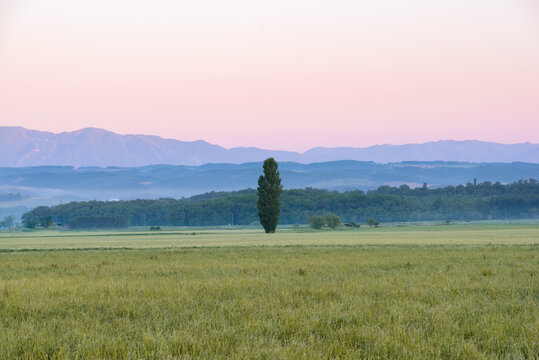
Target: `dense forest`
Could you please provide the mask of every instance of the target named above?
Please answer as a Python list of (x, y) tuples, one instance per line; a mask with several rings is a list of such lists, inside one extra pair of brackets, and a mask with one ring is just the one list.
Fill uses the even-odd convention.
[[(337, 192), (311, 188), (282, 191), (280, 224), (306, 223), (308, 216), (335, 213), (345, 222), (365, 223), (370, 217), (382, 222), (397, 221), (510, 219), (539, 218), (539, 184), (534, 178), (507, 184), (484, 182), (430, 189), (424, 183), (423, 187), (413, 188), (403, 185), (399, 187), (381, 186), (376, 190), (366, 192), (360, 191)], [(123, 201), (94, 201), (76, 202), (50, 207), (41, 206), (23, 215), (23, 222), (30, 227), (51, 222), (42, 219), (52, 219), (59, 224), (68, 225), (83, 217), (113, 216), (124, 219), (132, 226), (152, 226), (163, 225), (186, 226), (223, 225), (245, 225), (258, 222), (256, 203), (257, 195), (255, 190), (249, 189), (235, 192), (212, 192), (184, 199), (135, 200)]]

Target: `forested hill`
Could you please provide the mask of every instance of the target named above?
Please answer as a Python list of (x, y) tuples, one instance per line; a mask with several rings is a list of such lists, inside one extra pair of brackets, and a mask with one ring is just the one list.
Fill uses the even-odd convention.
[[(42, 205), (50, 206), (73, 201), (106, 200), (118, 199), (125, 200), (141, 199), (180, 198), (216, 191), (236, 191), (249, 188), (255, 188), (262, 169), (262, 163), (247, 163), (245, 164), (209, 164), (195, 167), (160, 165), (132, 168), (88, 168), (56, 167), (0, 168), (0, 194), (20, 194), (21, 198), (0, 200), (0, 208), (23, 206), (29, 209)], [(309, 187), (334, 191), (373, 190), (382, 185), (398, 186), (405, 184), (415, 188), (426, 182), (433, 188), (466, 183), (476, 178), (478, 182), (491, 181), (506, 184), (522, 179), (539, 178), (539, 164), (523, 163), (464, 163), (442, 162), (410, 162), (383, 164), (371, 162), (347, 161), (335, 161), (306, 164), (279, 162), (279, 169), (284, 189), (297, 189)]]
[[(330, 212), (337, 214), (343, 221), (363, 223), (370, 217), (382, 222), (393, 221), (441, 220), (516, 219), (531, 218), (539, 218), (539, 184), (535, 179), (517, 181), (507, 185), (487, 182), (431, 189), (426, 186), (412, 189), (405, 184), (399, 187), (381, 186), (376, 190), (365, 193), (361, 191), (337, 192), (310, 188), (284, 191), (282, 195), (280, 224), (305, 223), (307, 218), (313, 215), (320, 215)], [(23, 215), (25, 225), (46, 224), (48, 219), (61, 224), (68, 224), (81, 217), (113, 215), (125, 219), (131, 226), (152, 225), (195, 226), (212, 225), (245, 225), (257, 222), (256, 191), (250, 189), (236, 192), (213, 192), (186, 199), (135, 200), (106, 202), (102, 201), (75, 202), (51, 207), (39, 207)]]

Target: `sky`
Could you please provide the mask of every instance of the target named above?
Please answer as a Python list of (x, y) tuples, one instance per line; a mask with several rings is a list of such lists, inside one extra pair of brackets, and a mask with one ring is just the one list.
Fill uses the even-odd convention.
[(506, 143), (539, 142), (539, 0), (267, 0), (151, 0), (0, 0), (0, 124), (55, 132), (70, 131), (87, 127), (103, 128), (123, 134), (149, 134), (189, 141), (201, 139), (226, 147), (246, 146), (301, 151), (321, 145), (326, 147), (416, 143), (446, 139), (473, 139)]

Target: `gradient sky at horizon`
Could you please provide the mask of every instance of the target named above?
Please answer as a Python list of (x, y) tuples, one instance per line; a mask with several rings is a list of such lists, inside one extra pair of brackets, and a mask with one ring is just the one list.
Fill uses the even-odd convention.
[(366, 146), (386, 143), (399, 144), (448, 139), (474, 139), (506, 143), (539, 142), (539, 2), (534, 0), (418, 0), (399, 1), (379, 0), (289, 0), (257, 1), (237, 0), (157, 1), (125, 0), (0, 0), (0, 124), (59, 132), (94, 126), (125, 134), (144, 133), (185, 140), (201, 139), (227, 147), (248, 146), (302, 151), (315, 146)]

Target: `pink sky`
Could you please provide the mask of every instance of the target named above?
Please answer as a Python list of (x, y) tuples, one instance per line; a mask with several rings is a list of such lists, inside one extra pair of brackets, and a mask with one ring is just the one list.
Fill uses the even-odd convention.
[(302, 151), (315, 146), (365, 146), (384, 143), (400, 144), (445, 139), (474, 139), (507, 143), (539, 141), (539, 7), (535, 0), (392, 0), (287, 0), (259, 1), (235, 0), (160, 1), (124, 0), (0, 0), (0, 124), (59, 132), (94, 126), (122, 133), (145, 133), (183, 140), (201, 139), (227, 147), (252, 146)]

